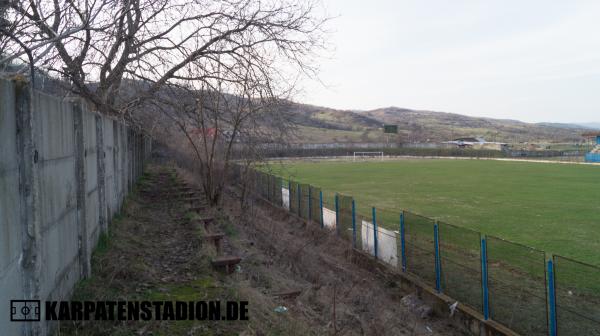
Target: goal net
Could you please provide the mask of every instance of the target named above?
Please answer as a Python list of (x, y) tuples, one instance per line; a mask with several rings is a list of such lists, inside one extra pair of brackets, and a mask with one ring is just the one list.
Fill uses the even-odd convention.
[(353, 152), (353, 161), (369, 159), (374, 159), (372, 158), (383, 160), (384, 156), (384, 152)]

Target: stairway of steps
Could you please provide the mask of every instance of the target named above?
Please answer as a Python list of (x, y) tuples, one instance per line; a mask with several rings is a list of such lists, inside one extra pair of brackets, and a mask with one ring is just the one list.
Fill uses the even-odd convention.
[[(203, 238), (204, 242), (214, 244), (217, 255), (211, 262), (214, 268), (219, 269), (224, 269), (228, 275), (233, 272), (236, 265), (240, 263), (242, 259), (236, 255), (231, 245), (227, 236), (219, 229), (214, 216), (207, 215), (209, 207), (207, 202), (202, 193), (177, 176), (175, 170), (166, 173), (172, 180), (172, 184), (169, 189), (169, 196), (187, 205), (187, 211), (195, 212), (199, 217), (191, 219), (203, 228), (204, 233)], [(190, 220), (183, 215), (176, 218), (177, 221)]]

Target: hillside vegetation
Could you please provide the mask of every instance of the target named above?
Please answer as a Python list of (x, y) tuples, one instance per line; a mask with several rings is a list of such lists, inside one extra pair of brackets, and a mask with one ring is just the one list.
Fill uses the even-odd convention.
[(525, 142), (577, 142), (582, 141), (581, 133), (590, 130), (583, 127), (571, 124), (533, 123), (527, 123), (519, 121), (465, 116), (460, 114), (389, 107), (366, 111), (337, 110), (329, 108), (297, 104), (292, 107), (291, 114), (299, 126), (297, 137), (297, 142), (317, 143), (322, 142), (383, 142), (388, 140), (380, 129), (383, 124), (398, 124), (399, 132), (398, 136), (391, 136), (389, 141), (408, 142), (435, 142), (444, 141), (459, 137), (473, 136), (482, 137), (489, 141), (495, 141), (512, 143)]

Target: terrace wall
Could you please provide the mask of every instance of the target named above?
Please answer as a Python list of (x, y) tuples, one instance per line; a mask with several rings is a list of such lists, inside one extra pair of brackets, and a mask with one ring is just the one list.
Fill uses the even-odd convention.
[(79, 98), (59, 98), (30, 90), (25, 83), (0, 79), (0, 330), (7, 335), (47, 335), (56, 325), (45, 323), (12, 322), (10, 300), (42, 300), (40, 315), (44, 316), (43, 301), (68, 300), (77, 280), (91, 276), (90, 262), (92, 250), (102, 232), (106, 232), (113, 217), (120, 209), (121, 204), (133, 181), (141, 175), (144, 161), (150, 156), (151, 141), (124, 124), (93, 112)]

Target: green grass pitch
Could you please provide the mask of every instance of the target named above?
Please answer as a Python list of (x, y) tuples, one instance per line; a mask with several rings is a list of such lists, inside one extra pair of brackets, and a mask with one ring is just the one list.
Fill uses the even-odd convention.
[(327, 161), (323, 162), (296, 162), (272, 167), (280, 176), (321, 187), (329, 197), (334, 191), (355, 197), (358, 211), (369, 217), (371, 206), (395, 210), (404, 209), (445, 222), (477, 231), (596, 265), (600, 265), (600, 167), (595, 166), (483, 160), (415, 159), (414, 160), (354, 162)]

